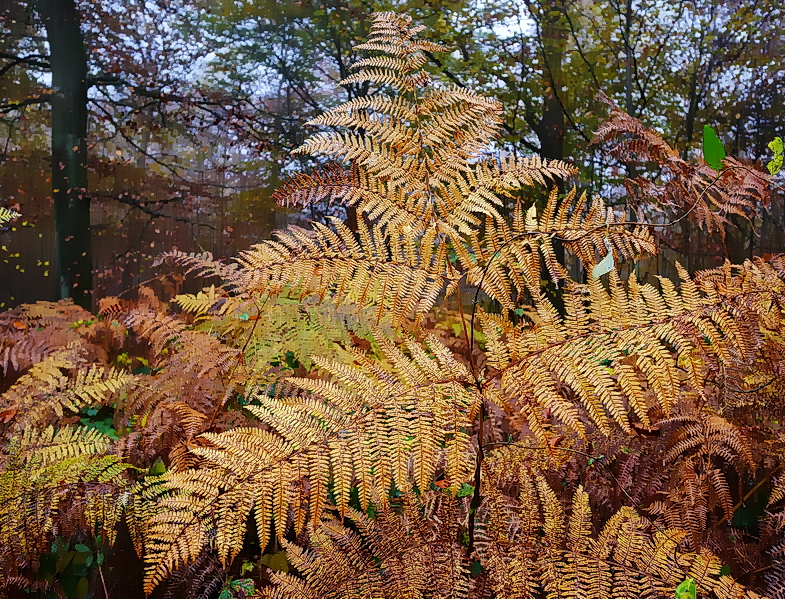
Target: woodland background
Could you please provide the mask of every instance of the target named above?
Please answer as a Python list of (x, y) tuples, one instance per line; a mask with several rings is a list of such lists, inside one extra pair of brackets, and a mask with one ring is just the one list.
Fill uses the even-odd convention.
[[(310, 157), (289, 155), (312, 131), (304, 123), (331, 106), (368, 93), (368, 85), (337, 85), (360, 56), (350, 48), (367, 34), (372, 11), (395, 9), (428, 26), (426, 35), (452, 49), (448, 55), (429, 56), (431, 73), (503, 102), (503, 136), (497, 150), (571, 161), (580, 169), (581, 186), (618, 207), (626, 202), (622, 178), (638, 176), (635, 168), (612, 157), (602, 143), (591, 143), (593, 134), (608, 108), (595, 98), (601, 90), (629, 114), (655, 129), (685, 157), (699, 156), (704, 124), (717, 131), (728, 153), (754, 161), (768, 157), (767, 143), (783, 130), (785, 86), (783, 8), (777, 1), (598, 0), (332, 1), (127, 0), (112, 2), (88, 0), (4, 1), (0, 13), (0, 206), (17, 209), (25, 217), (0, 230), (0, 308), (70, 295), (85, 307), (103, 297), (127, 292), (156, 275), (172, 295), (182, 282), (150, 267), (156, 254), (174, 248), (231, 256), (287, 224), (322, 220), (332, 211), (352, 225), (353, 211), (316, 205), (300, 213), (275, 207), (270, 194), (290, 172), (313, 167)], [(698, 230), (685, 221), (668, 232), (660, 255), (638, 265), (639, 276), (656, 273), (675, 278), (677, 260), (693, 271), (785, 249), (783, 195), (775, 189), (770, 208), (750, 223), (734, 216), (729, 234)], [(64, 214), (58, 231), (53, 216), (70, 194), (80, 208)], [(71, 266), (60, 285), (55, 260), (58, 250)], [(52, 84), (70, 91), (53, 101)]]

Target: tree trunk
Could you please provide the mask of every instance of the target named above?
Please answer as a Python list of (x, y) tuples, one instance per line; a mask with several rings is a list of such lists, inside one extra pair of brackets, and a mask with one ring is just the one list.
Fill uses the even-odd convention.
[[(542, 157), (552, 160), (563, 160), (565, 153), (564, 149), (566, 133), (566, 117), (562, 103), (567, 99), (560, 99), (564, 85), (563, 62), (568, 33), (561, 13), (544, 2), (541, 26), (541, 46), (543, 54), (545, 94), (542, 118), (534, 129), (540, 144), (540, 153)], [(545, 291), (557, 311), (564, 315), (564, 303), (561, 289), (558, 289), (554, 281), (548, 281)], [(554, 255), (561, 264), (565, 264), (566, 253), (563, 244), (557, 238), (553, 243)]]
[(54, 202), (55, 234), (55, 270), (57, 274), (61, 299), (72, 297), (77, 304), (90, 310), (92, 302), (92, 263), (90, 221), (90, 201), (86, 193), (87, 183), (87, 150), (86, 146), (87, 124), (87, 59), (79, 16), (74, 0), (39, 0), (38, 7), (46, 28), (49, 45), (53, 92), (52, 101), (52, 195)]

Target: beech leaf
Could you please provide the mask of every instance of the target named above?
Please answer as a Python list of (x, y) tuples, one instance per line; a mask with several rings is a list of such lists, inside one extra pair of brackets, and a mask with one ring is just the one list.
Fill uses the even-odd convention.
[(705, 162), (715, 170), (719, 171), (722, 167), (722, 161), (726, 158), (726, 153), (719, 138), (713, 129), (708, 125), (704, 125), (703, 152)]

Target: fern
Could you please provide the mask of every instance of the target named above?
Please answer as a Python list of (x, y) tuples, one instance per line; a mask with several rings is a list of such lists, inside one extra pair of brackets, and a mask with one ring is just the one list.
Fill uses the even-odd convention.
[(18, 212), (8, 209), (9, 208), (0, 207), (0, 226), (2, 226), (9, 222), (13, 221), (21, 216)]
[[(491, 596), (536, 597), (544, 593), (549, 596), (624, 597), (671, 597), (677, 585), (686, 577), (694, 578), (700, 595), (726, 599), (742, 597), (753, 599), (759, 596), (720, 574), (721, 562), (712, 554), (680, 551), (679, 545), (685, 533), (677, 529), (654, 530), (628, 506), (613, 515), (595, 537), (593, 533), (588, 494), (580, 488), (573, 498), (570, 513), (566, 513), (541, 475), (522, 492), (520, 501), (486, 510), (485, 537), (477, 552), (483, 566), (480, 576), (469, 577), (470, 563), (466, 548), (455, 539), (460, 532), (463, 507), (449, 496), (431, 494), (426, 500), (404, 495), (399, 510), (385, 510), (375, 520), (356, 510), (350, 512), (351, 527), (336, 520), (324, 520), (310, 538), (310, 549), (302, 549), (291, 543), (286, 544), (289, 561), (302, 575), (273, 574), (274, 587), (265, 594), (269, 597), (386, 597), (486, 597)], [(513, 512), (539, 521), (540, 528), (529, 522), (511, 528), (503, 524)], [(544, 504), (542, 514), (527, 513), (524, 498), (531, 491), (534, 500)], [(499, 528), (492, 526), (495, 519), (501, 519)]]
[(766, 314), (772, 306), (781, 306), (783, 282), (765, 263), (748, 263), (734, 271), (725, 267), (721, 285), (707, 275), (695, 282), (682, 270), (681, 294), (669, 280), (661, 279), (662, 292), (649, 285), (639, 286), (632, 277), (626, 291), (612, 272), (609, 292), (597, 280), (565, 297), (567, 314), (562, 320), (536, 287), (529, 287), (536, 309), (536, 318), (513, 326), (510, 320), (481, 316), (489, 341), (489, 363), (499, 371), (494, 377), (515, 406), (527, 415), (529, 429), (545, 443), (549, 425), (540, 415), (544, 407), (573, 433), (585, 435), (585, 428), (577, 407), (564, 397), (563, 387), (569, 389), (594, 425), (608, 433), (610, 420), (630, 431), (630, 412), (648, 427), (650, 409), (659, 408), (668, 414), (677, 401), (684, 383), (700, 393), (707, 373), (737, 364), (753, 364), (765, 330)]
[(308, 520), (317, 521), (328, 504), (328, 485), (332, 483), (335, 502), (341, 514), (347, 511), (352, 487), (356, 486), (361, 507), (367, 508), (375, 492), (410, 488), (413, 483), (424, 489), (429, 487), (438, 469), (443, 471), (447, 484), (457, 489), (471, 472), (470, 437), (463, 431), (470, 426), (479, 404), (477, 395), (465, 386), (469, 373), (438, 341), (430, 338), (428, 348), (435, 358), (415, 342), (408, 343), (409, 358), (381, 336), (382, 355), (393, 369), (385, 372), (359, 353), (355, 355), (358, 367), (316, 361), (336, 378), (335, 382), (294, 377), (289, 383), (317, 395), (280, 399), (257, 392), (248, 411), (265, 424), (265, 428), (240, 428), (220, 434), (201, 435), (210, 444), (190, 450), (208, 461), (200, 468), (166, 477), (168, 487), (163, 488), (162, 512), (153, 518), (148, 547), (152, 563), (148, 576), (148, 590), (181, 564), (188, 564), (208, 547), (215, 548), (222, 562), (230, 561), (241, 548), (247, 516), (253, 512), (262, 546), (267, 543), (272, 521), (278, 539), (282, 542), (291, 522), (299, 534)]
[(112, 543), (115, 536), (115, 526), (120, 517), (120, 510), (114, 496), (129, 483), (125, 473), (130, 465), (123, 462), (118, 456), (110, 454), (111, 443), (109, 439), (93, 429), (77, 428), (56, 429), (48, 427), (39, 432), (31, 429), (10, 444), (5, 453), (0, 474), (0, 558), (4, 572), (14, 575), (20, 563), (37, 563), (40, 554), (54, 536), (70, 536), (85, 525), (92, 534), (101, 534)]
[[(623, 280), (614, 268), (606, 278), (577, 282), (557, 256), (557, 241), (588, 270), (610, 253), (616, 261), (634, 261), (659, 249), (647, 225), (627, 222), (603, 201), (568, 185), (577, 170), (560, 161), (494, 155), (501, 106), (470, 90), (439, 84), (425, 70), (428, 54), (441, 48), (421, 39), (407, 16), (376, 14), (369, 40), (357, 48), (369, 52), (343, 83), (365, 83), (377, 93), (346, 102), (312, 121), (320, 130), (297, 151), (341, 161), (292, 178), (274, 194), (282, 205), (339, 202), (359, 211), (356, 231), (336, 220), (306, 229), (291, 227), (224, 264), (208, 254), (167, 253), (162, 259), (216, 283), (198, 293), (177, 296), (174, 309), (142, 286), (135, 301), (104, 298), (98, 319), (65, 302), (22, 307), (0, 317), (0, 358), (6, 380), (1, 397), (0, 558), (5, 582), (22, 580), (53, 536), (105, 534), (110, 540), (121, 512), (146, 567), (145, 592), (167, 580), (190, 596), (215, 591), (240, 554), (252, 522), (263, 552), (281, 543), (297, 574), (273, 574), (263, 593), (272, 597), (540, 597), (671, 596), (678, 582), (693, 577), (701, 594), (723, 599), (782, 595), (782, 436), (778, 429), (785, 350), (785, 261), (778, 255), (691, 274), (679, 268), (679, 282)], [(723, 227), (729, 214), (752, 215), (767, 202), (766, 176), (729, 158), (719, 176), (681, 160), (655, 132), (615, 108), (597, 135), (624, 161), (652, 160), (665, 172), (664, 183), (629, 181), (630, 203), (644, 211), (653, 203), (697, 219), (705, 228)], [(733, 529), (738, 508), (772, 476), (777, 479), (758, 539)], [(116, 440), (71, 424), (87, 406), (111, 414)], [(717, 554), (729, 560), (748, 588), (723, 575)], [(562, 307), (558, 310), (542, 279), (555, 281)], [(468, 287), (476, 294), (470, 313), (463, 302)], [(531, 202), (542, 190), (548, 200)]]
[[(542, 186), (575, 173), (570, 166), (537, 158), (491, 158), (482, 155), (498, 131), (498, 105), (464, 89), (435, 85), (424, 69), (423, 53), (437, 48), (417, 39), (409, 19), (387, 13), (376, 16), (369, 42), (358, 48), (381, 53), (359, 63), (348, 81), (391, 87), (393, 94), (354, 99), (317, 118), (313, 124), (334, 129), (311, 137), (298, 151), (342, 160), (347, 167), (326, 166), (310, 175), (298, 175), (275, 193), (279, 203), (340, 202), (358, 207), (358, 231), (336, 221), (307, 230), (292, 228), (242, 254), (233, 267), (217, 263), (207, 256), (171, 253), (167, 259), (207, 276), (220, 275), (223, 285), (177, 301), (201, 320), (198, 326), (243, 349), (245, 361), (282, 354), (293, 338), (277, 324), (291, 298), (300, 301), (292, 327), (312, 308), (350, 310), (393, 328), (375, 331), (367, 353), (349, 348), (341, 331), (327, 344), (303, 338), (313, 354), (307, 375), (245, 389), (253, 425), (188, 438), (194, 467), (173, 469), (151, 492), (156, 509), (144, 538), (148, 558), (147, 591), (211, 553), (227, 568), (241, 548), (250, 516), (264, 548), (274, 534), (303, 577), (277, 575), (269, 595), (429, 596), (424, 581), (444, 582), (434, 594), (465, 596), (608, 595), (668, 595), (686, 575), (696, 579), (701, 590), (725, 599), (749, 592), (719, 573), (719, 561), (702, 549), (710, 511), (717, 502), (727, 521), (734, 509), (728, 467), (740, 474), (757, 471), (750, 444), (734, 424), (711, 411), (722, 406), (705, 388), (706, 380), (744, 380), (765, 357), (780, 353), (785, 279), (779, 262), (755, 261), (690, 275), (680, 269), (680, 287), (663, 278), (657, 287), (611, 273), (607, 288), (600, 279), (578, 285), (555, 256), (557, 239), (589, 269), (609, 252), (622, 261), (658, 251), (649, 229), (621, 221), (601, 199), (552, 190), (541, 215), (518, 199), (520, 188)], [(619, 473), (625, 481), (646, 464), (675, 465), (680, 473), (663, 501), (665, 477), (652, 472), (640, 486), (645, 512), (622, 506), (609, 512), (596, 539), (588, 506), (590, 488), (582, 486), (579, 459), (595, 446), (631, 450), (624, 442), (637, 448)], [(435, 307), (458, 294), (463, 283), (497, 301), (502, 310), (480, 309), (478, 322), (457, 311), (463, 340), (444, 343), (426, 331)], [(720, 225), (741, 188), (723, 187), (722, 196), (695, 180), (702, 201), (726, 202), (715, 215), (708, 203), (695, 213)], [(543, 472), (559, 473), (574, 492), (569, 519)], [(563, 284), (564, 314), (558, 312), (541, 288), (542, 264), (552, 280)], [(673, 163), (673, 152), (642, 128), (658, 158)], [(677, 427), (669, 446), (644, 440), (668, 425)], [(412, 497), (438, 487), (433, 512)], [(290, 530), (310, 543), (303, 550), (285, 540)], [(484, 574), (468, 576), (466, 565), (478, 559)], [(538, 447), (520, 452), (515, 441), (534, 440)], [(704, 411), (683, 412), (693, 400), (703, 402)], [(470, 484), (472, 500), (456, 501)], [(378, 522), (362, 514), (381, 509)], [(440, 570), (447, 555), (455, 567)]]
[(708, 231), (718, 231), (723, 237), (728, 217), (735, 214), (749, 220), (770, 205), (769, 176), (736, 158), (727, 157), (719, 174), (705, 162), (695, 166), (680, 158), (677, 151), (670, 147), (657, 132), (645, 126), (619, 109), (603, 93), (600, 97), (610, 108), (610, 116), (597, 130), (594, 141), (610, 143), (610, 153), (624, 163), (633, 164), (657, 163), (663, 171), (663, 182), (659, 183), (640, 176), (625, 183), (630, 198), (629, 204), (640, 209), (652, 204), (680, 211)]

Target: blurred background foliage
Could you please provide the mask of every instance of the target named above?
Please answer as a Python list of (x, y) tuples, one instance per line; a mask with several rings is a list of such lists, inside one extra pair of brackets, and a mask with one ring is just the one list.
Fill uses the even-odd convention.
[[(625, 111), (653, 127), (686, 158), (699, 158), (704, 124), (715, 129), (729, 154), (766, 162), (771, 154), (766, 145), (785, 128), (784, 8), (776, 0), (324, 0), (123, 0), (18, 0), (0, 4), (0, 206), (20, 211), (22, 217), (0, 229), (0, 310), (25, 302), (70, 296), (86, 307), (107, 295), (132, 294), (138, 284), (154, 277), (177, 293), (182, 282), (151, 266), (156, 254), (172, 248), (231, 256), (288, 223), (307, 224), (333, 214), (350, 221), (357, 216), (329, 206), (315, 206), (298, 214), (275, 207), (269, 196), (289, 172), (311, 168), (307, 158), (289, 154), (313, 130), (305, 123), (332, 105), (376, 91), (366, 85), (337, 85), (359, 58), (350, 47), (367, 34), (371, 12), (383, 10), (405, 11), (428, 28), (427, 34), (449, 50), (429, 57), (431, 71), (446, 83), (469, 86), (504, 103), (504, 134), (494, 151), (573, 160), (590, 192), (601, 194), (620, 212), (627, 209), (624, 176), (657, 178), (657, 172), (615, 160), (603, 144), (593, 142), (593, 132), (608, 111), (596, 94), (604, 92)], [(640, 273), (673, 276), (676, 260), (693, 270), (714, 266), (727, 257), (737, 263), (749, 256), (785, 250), (783, 195), (776, 188), (771, 208), (751, 223), (730, 216), (736, 227), (724, 238), (683, 226), (668, 233), (661, 256), (637, 267)]]

